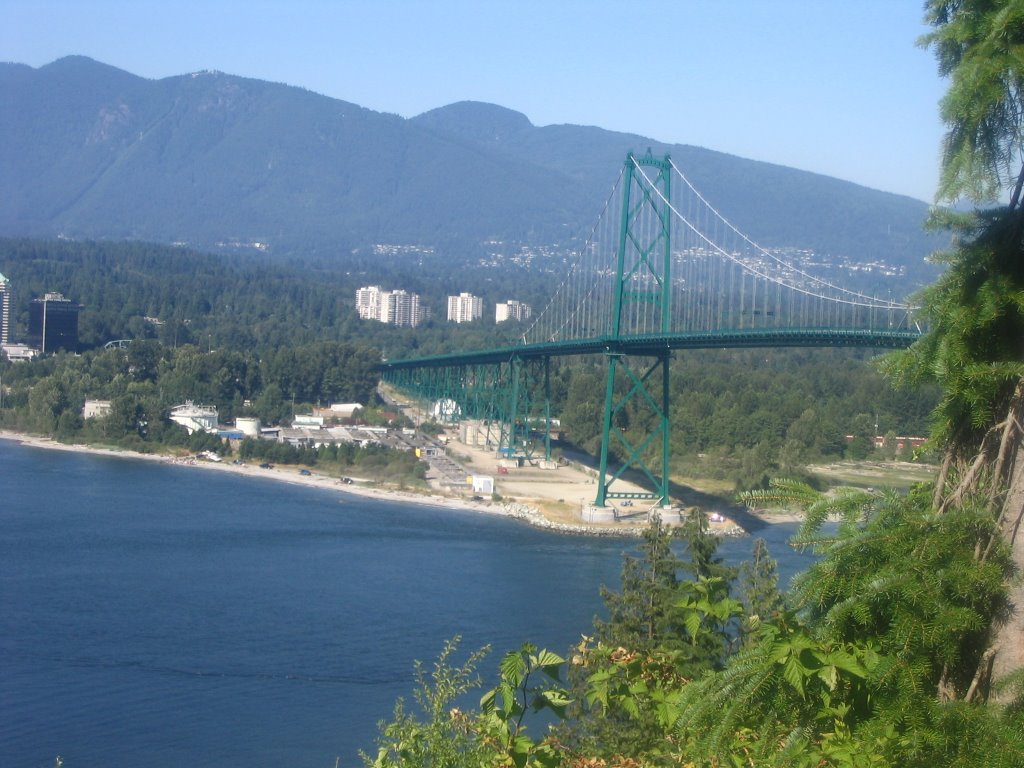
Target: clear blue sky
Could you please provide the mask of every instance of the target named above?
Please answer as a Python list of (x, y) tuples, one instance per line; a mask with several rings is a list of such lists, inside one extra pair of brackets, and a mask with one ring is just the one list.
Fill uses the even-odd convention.
[(377, 110), (407, 117), (464, 99), (491, 102), (523, 112), (536, 125), (574, 123), (634, 133), (671, 143), (686, 143), (833, 176), (930, 201), (936, 188), (942, 132), (937, 105), (945, 89), (931, 53), (914, 45), (923, 32), (923, 0), (325, 0), (183, 0), (0, 0), (0, 59), (38, 67), (67, 54), (82, 54), (151, 79), (208, 69), (291, 84)]

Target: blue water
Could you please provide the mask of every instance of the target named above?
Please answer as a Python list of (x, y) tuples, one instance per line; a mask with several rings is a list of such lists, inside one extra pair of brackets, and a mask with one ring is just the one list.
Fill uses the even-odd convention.
[[(563, 653), (601, 612), (599, 585), (616, 586), (627, 541), (552, 534), (510, 520), (476, 513), (393, 503), (167, 464), (37, 449), (0, 439), (0, 767), (49, 767), (60, 754), (67, 768), (197, 766), (290, 766), (316, 768), (359, 765), (357, 750), (373, 751), (377, 722), (389, 716), (396, 698), (412, 693), (414, 660), (433, 661), (448, 638), (460, 633), (465, 652), (489, 643), (495, 649), (482, 668), (490, 675), (501, 653), (528, 640)], [(784, 546), (793, 527), (773, 526), (762, 532), (786, 576), (807, 562)], [(720, 551), (733, 563), (749, 554), (750, 539), (727, 540)]]

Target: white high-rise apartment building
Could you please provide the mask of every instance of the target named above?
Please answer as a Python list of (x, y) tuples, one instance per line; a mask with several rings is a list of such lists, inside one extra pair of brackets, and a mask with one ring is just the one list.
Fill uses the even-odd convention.
[(529, 319), (532, 313), (532, 310), (530, 305), (513, 300), (502, 303), (495, 304), (495, 322), (500, 323), (508, 320), (523, 321)]
[(10, 281), (0, 272), (0, 345), (8, 345), (10, 342), (10, 335), (12, 307), (12, 290)]
[(398, 326), (417, 327), (423, 318), (423, 312), (420, 305), (420, 297), (414, 293), (409, 293), (401, 289), (385, 292), (381, 295), (381, 314), (379, 319), (383, 322)]
[(376, 320), (393, 325), (415, 327), (423, 321), (426, 315), (425, 308), (421, 306), (419, 295), (400, 289), (392, 291), (382, 291), (379, 286), (368, 286), (356, 290), (356, 308), (361, 318)]
[(448, 296), (448, 320), (456, 323), (469, 322), (481, 318), (483, 313), (483, 304), (482, 299), (469, 293), (464, 292), (456, 296)]
[(372, 319), (379, 320), (381, 313), (381, 296), (382, 292), (379, 286), (370, 286), (357, 289), (356, 294), (356, 308), (361, 319)]

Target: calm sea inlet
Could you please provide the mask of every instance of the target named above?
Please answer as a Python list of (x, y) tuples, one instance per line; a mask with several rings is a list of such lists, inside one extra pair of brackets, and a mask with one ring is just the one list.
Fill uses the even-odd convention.
[[(490, 644), (494, 650), (481, 669), (492, 675), (500, 654), (528, 640), (564, 654), (602, 611), (599, 586), (617, 587), (622, 554), (632, 550), (632, 541), (551, 534), (502, 517), (385, 501), (160, 463), (39, 449), (0, 439), (0, 767), (43, 768), (62, 756), (65, 768), (282, 766), (324, 768), (358, 766), (357, 750), (373, 751), (377, 722), (389, 716), (396, 698), (412, 693), (414, 660), (432, 663), (447, 639), (461, 634), (463, 652)], [(794, 526), (776, 525), (762, 531), (786, 578), (808, 562), (784, 545)], [(720, 552), (736, 563), (749, 554), (752, 538), (725, 540)]]

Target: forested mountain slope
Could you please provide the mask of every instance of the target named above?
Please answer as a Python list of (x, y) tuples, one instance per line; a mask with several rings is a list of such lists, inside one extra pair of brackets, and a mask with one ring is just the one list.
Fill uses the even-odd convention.
[(288, 86), (209, 71), (150, 81), (84, 57), (68, 57), (37, 69), (15, 63), (0, 65), (0, 235), (179, 241), (201, 249), (261, 248), (275, 255), (340, 259), (375, 242), (431, 246), (456, 258), (476, 256), (485, 240), (537, 245), (566, 244), (591, 228), (628, 152), (667, 152), (727, 217), (765, 246), (811, 248), (834, 257), (879, 258), (917, 270), (936, 242), (920, 230), (927, 204), (826, 177), (689, 146), (667, 146), (643, 137), (572, 125), (536, 127), (524, 115), (493, 105), (464, 102), (405, 119)]

